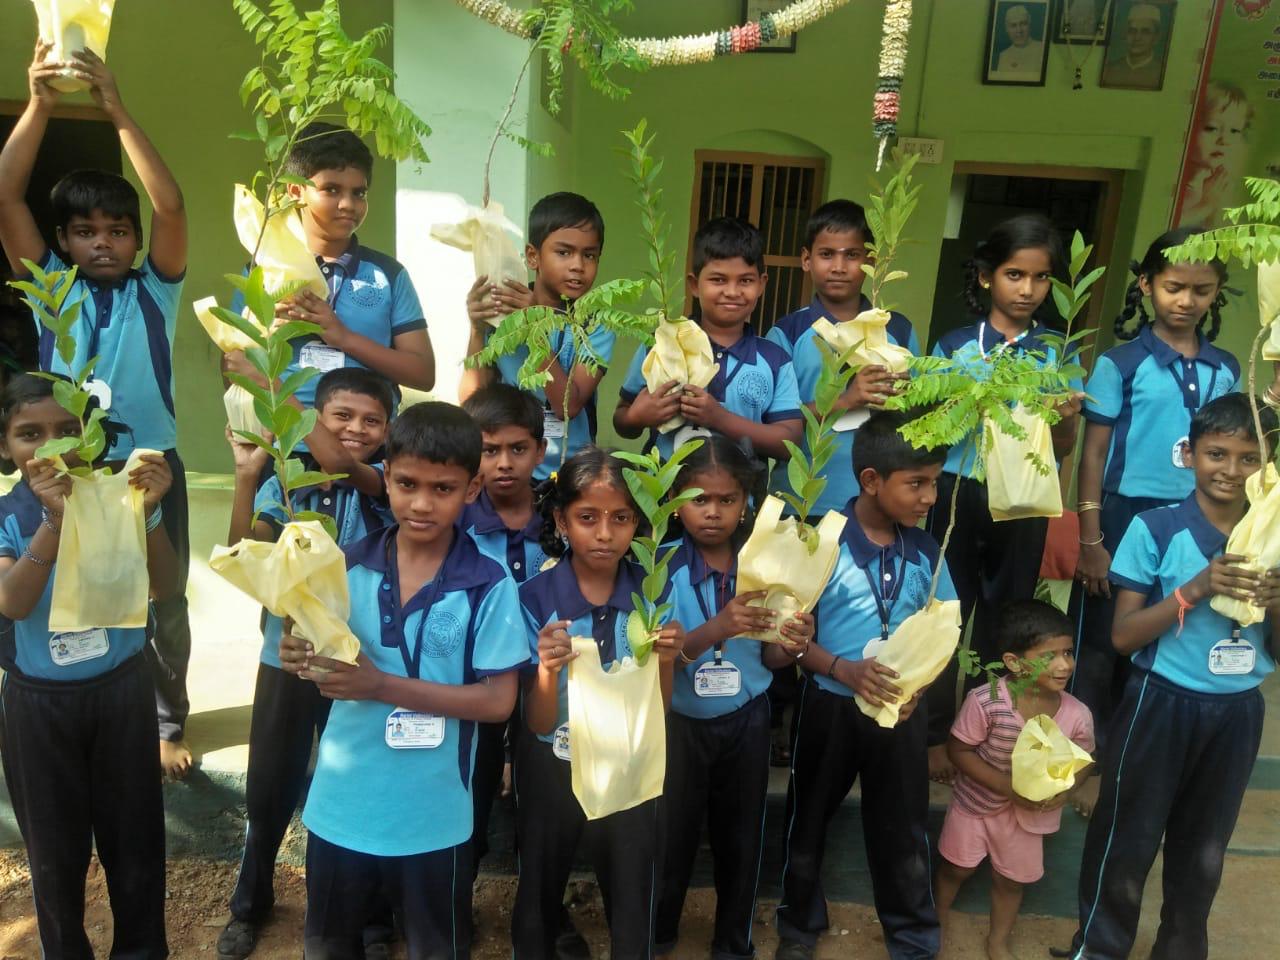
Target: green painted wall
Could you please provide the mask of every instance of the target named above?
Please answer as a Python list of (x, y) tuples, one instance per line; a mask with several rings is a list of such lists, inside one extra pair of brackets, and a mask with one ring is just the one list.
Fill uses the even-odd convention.
[[(230, 132), (251, 127), (237, 94), (240, 80), (257, 59), (227, 0), (122, 0), (116, 6), (107, 59), (117, 74), (124, 101), (159, 148), (184, 190), (190, 225), (190, 259), (175, 347), (180, 449), (189, 468), (198, 471), (230, 471), (230, 459), (222, 433), (223, 415), (217, 351), (189, 309), (190, 302), (210, 294), (229, 300), (229, 289), (221, 277), (240, 268), (247, 258), (235, 237), (230, 217), (232, 184), (251, 175), (257, 159), (251, 145), (226, 138)], [(19, 110), (26, 97), (26, 72), (37, 31), (32, 6), (12, 0), (0, 6), (0, 102), (0, 109)], [(362, 241), (389, 251), (394, 249), (395, 164), (379, 163), (375, 171), (370, 217), (361, 232)], [(392, 19), (392, 0), (362, 0), (344, 4), (347, 31), (354, 34)], [(89, 103), (84, 94), (68, 99), (68, 103)]]

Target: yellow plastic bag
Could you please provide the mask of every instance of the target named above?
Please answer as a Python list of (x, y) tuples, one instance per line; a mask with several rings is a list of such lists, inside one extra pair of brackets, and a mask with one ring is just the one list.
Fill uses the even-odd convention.
[[(811, 612), (834, 571), (839, 549), (839, 539), (847, 518), (835, 511), (828, 511), (816, 528), (818, 546), (814, 549), (800, 537), (797, 517), (782, 518), (783, 502), (777, 497), (767, 496), (762, 504), (753, 531), (738, 555), (736, 590), (738, 595), (760, 590), (768, 591), (763, 605), (778, 613), (778, 625), (795, 612)], [(767, 642), (781, 642), (778, 629), (745, 636)]]
[(607, 673), (602, 667), (597, 646), (593, 638), (572, 637), (572, 647), (579, 655), (569, 663), (568, 694), (571, 776), (573, 792), (588, 819), (598, 819), (631, 808), (662, 794), (666, 767), (665, 713), (661, 695), (657, 656), (650, 657), (645, 666), (639, 666), (629, 657), (613, 664)]
[[(1011, 417), (1026, 433), (1026, 440), (1015, 439), (988, 418), (983, 423), (989, 507), (992, 518), (997, 521), (1037, 517), (1060, 517), (1063, 510), (1058, 475), (1053, 468), (1056, 462), (1050, 426), (1019, 403), (1011, 412)], [(1041, 475), (1027, 456), (1033, 450), (1050, 469), (1047, 474)]]
[[(655, 333), (655, 342), (644, 359), (642, 369), (646, 385), (651, 392), (674, 379), (681, 386), (692, 385), (705, 388), (717, 374), (720, 366), (713, 361), (714, 353), (707, 333), (693, 320), (683, 318), (659, 323)], [(681, 426), (686, 420), (683, 416), (677, 415), (658, 427), (660, 433), (666, 433)]]
[(1263, 359), (1271, 361), (1280, 360), (1280, 323), (1275, 322), (1280, 315), (1280, 261), (1257, 264), (1257, 284), (1260, 324), (1265, 327), (1270, 325), (1270, 337), (1263, 345), (1262, 350)]
[(210, 568), (279, 617), (288, 617), (294, 621), (294, 635), (310, 641), (317, 655), (354, 664), (361, 645), (348, 626), (350, 607), (345, 559), (341, 549), (317, 521), (298, 521), (285, 524), (277, 541), (273, 543), (245, 539), (231, 547), (215, 546), (210, 559)]
[[(59, 62), (68, 61), (75, 52), (87, 48), (105, 61), (111, 18), (115, 0), (32, 0), (37, 16), (39, 37), (42, 41), (54, 44), (48, 59)], [(62, 92), (73, 92), (87, 89), (89, 85), (72, 76), (68, 69), (63, 76), (50, 82), (51, 86)]]
[(1093, 762), (1091, 755), (1067, 737), (1050, 716), (1041, 713), (1027, 721), (1017, 740), (1011, 757), (1013, 790), (1020, 796), (1034, 802), (1048, 800), (1073, 787), (1078, 772)]
[[(253, 341), (243, 332), (217, 318), (210, 309), (217, 304), (216, 298), (208, 297), (195, 302), (193, 306), (199, 321), (214, 342), (224, 354), (237, 350), (244, 350), (254, 345)], [(254, 399), (249, 392), (237, 384), (231, 384), (224, 393), (224, 407), (229, 425), (233, 431), (241, 431), (264, 435), (265, 430), (254, 409)], [(261, 326), (246, 307), (244, 314), (248, 320), (261, 330)]]
[[(528, 276), (528, 268), (515, 240), (522, 236), (518, 226), (505, 216), (502, 205), (492, 201), (483, 208), (468, 206), (463, 218), (459, 222), (451, 224), (434, 224), (430, 231), (432, 238), (461, 250), (472, 252), (475, 276), (486, 276), (492, 284), (499, 285), (509, 279), (524, 283)], [(500, 324), (502, 316), (487, 321), (495, 328)]]
[(66, 503), (53, 580), (49, 627), (52, 632), (78, 631), (105, 627), (144, 628), (147, 623), (150, 581), (147, 566), (145, 519), (142, 489), (130, 486), (128, 475), (143, 454), (156, 454), (156, 450), (134, 449), (121, 472), (112, 475), (102, 468), (88, 477), (71, 476), (72, 489)]
[[(1228, 539), (1225, 552), (1246, 557), (1249, 561), (1242, 565), (1245, 569), (1261, 574), (1280, 565), (1280, 477), (1273, 463), (1268, 463), (1263, 471), (1257, 471), (1244, 481), (1250, 506), (1243, 518), (1233, 529)], [(1217, 594), (1209, 601), (1213, 610), (1245, 627), (1264, 621), (1265, 608)]]
[(935, 599), (929, 605), (906, 618), (874, 655), (877, 661), (899, 673), (899, 678), (892, 682), (904, 692), (900, 700), (885, 703), (882, 707), (874, 707), (857, 694), (854, 699), (860, 710), (883, 728), (892, 728), (897, 724), (901, 707), (918, 691), (926, 687), (936, 679), (954, 654), (961, 635), (961, 609), (959, 600), (942, 601)]
[(267, 291), (278, 291), (287, 283), (302, 281), (307, 289), (325, 300), (329, 295), (328, 287), (314, 256), (308, 249), (301, 221), (295, 210), (272, 216), (258, 246), (264, 216), (262, 204), (244, 185), (235, 184), (233, 217), (238, 237), (243, 246), (251, 255), (257, 246), (256, 264), (263, 269), (264, 286)]
[(911, 356), (909, 349), (893, 344), (888, 338), (887, 325), (891, 317), (890, 312), (880, 309), (870, 309), (862, 312), (850, 320), (834, 324), (823, 316), (813, 323), (814, 332), (841, 355), (852, 348), (858, 348), (849, 356), (849, 361), (853, 366), (880, 365), (895, 373), (906, 373)]

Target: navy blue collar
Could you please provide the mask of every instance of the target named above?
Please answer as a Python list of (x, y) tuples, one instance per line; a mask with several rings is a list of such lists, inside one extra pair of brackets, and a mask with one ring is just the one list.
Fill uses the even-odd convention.
[[(722, 573), (708, 564), (697, 545), (687, 533), (676, 542), (669, 569), (673, 571), (682, 567), (688, 568), (690, 585), (697, 585), (710, 578), (729, 577), (736, 577), (737, 560), (736, 555), (727, 574)], [(663, 552), (673, 544), (668, 544), (663, 547)]]
[[(482, 554), (472, 539), (455, 524), (453, 531), (453, 541), (437, 575), (443, 579), (441, 594), (489, 584), (493, 579), (491, 566), (494, 562)], [(392, 544), (399, 528), (397, 523), (357, 542), (346, 549), (347, 569), (358, 566), (389, 576), (398, 574), (392, 561)], [(401, 598), (407, 608), (410, 601)]]
[(43, 506), (24, 479), (19, 481), (8, 494), (0, 498), (0, 518), (11, 514), (17, 518), (20, 532), (24, 537), (34, 536), (39, 527), (41, 521)]
[[(822, 302), (819, 296), (815, 293), (809, 307), (810, 311), (818, 317), (823, 317), (834, 323), (840, 322), (830, 312)], [(872, 305), (870, 301), (864, 294), (860, 294), (860, 299), (858, 312), (864, 312), (872, 309)]]
[[(729, 346), (724, 346), (709, 337), (713, 354), (718, 354), (723, 350), (743, 364), (755, 364), (757, 357), (757, 337), (748, 326), (744, 325), (742, 334), (739, 339)], [(724, 369), (722, 365), (720, 376), (724, 376)]]
[(523, 539), (538, 540), (542, 532), (543, 520), (535, 508), (528, 523), (521, 530), (513, 530), (507, 526), (483, 487), (476, 501), (467, 506), (463, 523), (472, 527), (477, 534), (499, 533), (516, 534)]
[(1185, 528), (1190, 532), (1198, 548), (1206, 558), (1212, 557), (1224, 549), (1228, 538), (1203, 515), (1194, 491), (1186, 499), (1172, 508)]
[[(571, 554), (566, 553), (549, 572), (551, 583), (552, 597), (557, 614), (561, 619), (575, 620), (598, 608), (583, 596), (571, 563)], [(630, 612), (634, 607), (631, 595), (641, 593), (641, 575), (638, 567), (627, 558), (620, 563), (613, 591), (605, 606), (620, 612)]]
[(847, 518), (841, 537), (841, 542), (847, 546), (855, 562), (859, 567), (866, 568), (871, 561), (881, 557), (886, 551), (894, 555), (901, 555), (905, 562), (918, 563), (918, 551), (911, 537), (911, 529), (897, 525), (897, 536), (893, 544), (885, 546), (870, 540), (862, 528), (854, 512), (857, 496), (849, 500), (843, 512)]
[(348, 249), (341, 255), (333, 260), (329, 260), (319, 255), (315, 256), (316, 264), (323, 269), (325, 265), (341, 268), (348, 277), (354, 276), (361, 261), (360, 253), (361, 249), (357, 235), (353, 233)]
[(139, 280), (142, 272), (136, 268), (131, 267), (125, 275), (117, 280), (106, 282), (101, 281), (85, 276), (77, 275), (89, 288), (94, 294), (104, 291), (117, 291), (122, 290), (132, 281)]
[(1197, 331), (1198, 345), (1198, 355), (1194, 358), (1187, 358), (1157, 336), (1148, 322), (1140, 328), (1138, 338), (1159, 366), (1169, 367), (1175, 363), (1191, 360), (1200, 361), (1220, 369), (1224, 364), (1220, 352), (1209, 343), (1201, 331)]

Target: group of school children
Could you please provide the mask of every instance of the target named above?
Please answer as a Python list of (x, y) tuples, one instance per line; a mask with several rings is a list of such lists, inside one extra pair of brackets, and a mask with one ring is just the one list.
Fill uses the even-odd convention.
[[(1086, 387), (1063, 402), (1054, 448), (1065, 457), (1085, 419), (1079, 478), (1080, 553), (1075, 620), (1033, 598), (1047, 533), (1043, 518), (992, 522), (970, 440), (951, 449), (916, 449), (899, 434), (911, 415), (879, 410), (902, 382), (882, 366), (859, 369), (837, 406), (871, 415), (842, 433), (819, 507), (844, 513), (837, 565), (815, 609), (783, 620), (735, 589), (736, 560), (767, 482), (765, 464), (799, 442), (822, 362), (814, 320), (847, 321), (870, 306), (860, 293), (872, 235), (857, 203), (834, 199), (812, 214), (801, 259), (816, 296), (759, 337), (750, 322), (766, 283), (761, 235), (751, 224), (721, 217), (697, 230), (688, 284), (719, 369), (709, 386), (646, 386), (637, 349), (613, 416), (618, 433), (670, 451), (696, 441), (675, 486), (699, 491), (682, 508), (669, 579), (670, 612), (656, 639), (668, 743), (664, 795), (609, 816), (587, 820), (572, 791), (567, 672), (574, 637), (593, 637), (605, 667), (632, 654), (624, 625), (642, 577), (628, 550), (644, 521), (615, 457), (595, 446), (595, 394), (615, 345), (602, 327), (590, 343), (599, 367), (576, 364), (572, 337), (553, 342), (546, 389), (525, 392), (512, 385), (524, 351), (465, 373), (460, 407), (433, 401), (399, 409), (399, 386), (432, 387), (435, 367), (422, 309), (405, 268), (355, 239), (368, 207), (371, 154), (349, 130), (319, 125), (301, 137), (289, 161), (308, 243), (330, 286), (328, 299), (305, 293), (280, 305), (280, 317), (316, 322), (322, 334), (295, 342), (291, 367), (325, 370), (297, 399), (319, 412), (304, 458), (347, 479), (301, 491), (295, 505), (332, 516), (347, 560), (356, 664), (324, 658), (267, 612), (251, 722), (244, 854), (217, 956), (248, 957), (272, 911), (274, 860), (299, 800), (307, 832), (305, 957), (383, 957), (398, 936), (411, 958), (467, 957), (472, 937), (472, 887), (508, 756), (512, 763), (519, 873), (509, 933), (516, 958), (583, 957), (586, 945), (563, 906), (567, 882), (579, 855), (595, 867), (615, 960), (672, 952), (705, 820), (717, 899), (709, 952), (716, 958), (752, 957), (771, 750), (769, 688), (777, 669), (800, 677), (791, 729), (777, 960), (809, 960), (829, 921), (821, 877), (829, 823), (858, 779), (866, 853), (885, 947), (892, 958), (937, 957), (954, 895), (983, 859), (992, 860), (990, 957), (1006, 957), (1024, 886), (1043, 876), (1043, 843), (1069, 800), (1092, 809), (1079, 881), (1079, 930), (1063, 957), (1125, 958), (1133, 947), (1145, 878), (1162, 844), (1166, 882), (1154, 958), (1205, 958), (1207, 919), (1262, 730), (1261, 681), (1274, 667), (1280, 574), (1255, 574), (1222, 549), (1247, 507), (1243, 481), (1265, 463), (1235, 358), (1215, 346), (1226, 276), (1222, 264), (1171, 264), (1162, 253), (1188, 230), (1160, 236), (1135, 268), (1114, 348), (1098, 357)], [(0, 452), (22, 479), (0, 502), (0, 596), (4, 774), (29, 857), (40, 943), (47, 958), (92, 957), (82, 920), (86, 870), (95, 844), (112, 899), (114, 958), (166, 957), (162, 771), (181, 775), (186, 663), (186, 492), (175, 434), (172, 346), (186, 261), (186, 219), (177, 182), (126, 109), (106, 64), (86, 51), (69, 63), (115, 127), (154, 209), (146, 258), (137, 195), (123, 178), (91, 170), (69, 174), (52, 191), (58, 250), (48, 248), (23, 197), (54, 102), (45, 48), (30, 66), (31, 100), (0, 155), (0, 239), (15, 273), (76, 266), (78, 359), (100, 356), (94, 376), (114, 430), (106, 461), (119, 465), (135, 447), (155, 448), (129, 475), (143, 494), (154, 617), (150, 628), (49, 632), (50, 587), (71, 480), (35, 451), (80, 429), (42, 378), (14, 375), (0, 398)], [(998, 351), (1029, 351), (1053, 361), (1040, 310), (1064, 257), (1050, 223), (1029, 215), (1000, 224), (967, 264), (970, 325), (944, 333), (933, 350), (982, 379)], [(530, 304), (561, 308), (593, 287), (604, 243), (603, 218), (587, 198), (562, 192), (538, 200), (528, 218), (530, 285), (480, 276), (468, 295), (472, 354), (483, 348), (493, 319)], [(972, 688), (957, 711), (954, 674), (903, 702), (896, 727), (882, 729), (856, 706), (902, 700), (897, 674), (875, 658), (900, 623), (925, 606), (936, 567), (939, 599), (959, 599), (979, 658), (1004, 662), (1007, 678)], [(1026, 802), (1011, 789), (1011, 750), (1026, 721), (1044, 713), (1097, 760), (1097, 777), (1047, 802)], [(227, 432), (236, 472), (228, 541), (276, 539), (286, 518), (263, 451)], [(930, 778), (951, 780), (952, 798), (934, 856), (927, 826)], [(1242, 628), (1209, 607), (1216, 594), (1267, 607), (1265, 622)], [(894, 313), (889, 338), (918, 355), (913, 325)], [(42, 330), (40, 369), (68, 374)], [(1263, 429), (1274, 430), (1280, 387), (1265, 393)], [(946, 558), (938, 557), (954, 491), (958, 508)], [(744, 635), (773, 627), (782, 642), (762, 644)], [(226, 369), (254, 373), (233, 353)], [(678, 414), (681, 432), (656, 430)]]

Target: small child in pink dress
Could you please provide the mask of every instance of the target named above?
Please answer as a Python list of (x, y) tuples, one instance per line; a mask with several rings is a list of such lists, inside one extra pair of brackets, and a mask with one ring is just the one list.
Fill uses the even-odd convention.
[(991, 960), (1011, 958), (1009, 940), (1022, 898), (1023, 886), (1043, 877), (1043, 836), (1059, 830), (1061, 808), (1087, 778), (1093, 767), (1079, 772), (1074, 789), (1042, 802), (1027, 801), (1012, 792), (1011, 754), (1027, 719), (1048, 714), (1068, 738), (1090, 753), (1095, 747), (1092, 716), (1083, 703), (1065, 691), (1074, 669), (1072, 622), (1050, 604), (1032, 600), (1011, 603), (1002, 610), (999, 638), (1003, 661), (1013, 678), (1039, 668), (1036, 678), (1012, 701), (1007, 677), (997, 682), (995, 693), (987, 683), (969, 693), (952, 727), (947, 750), (958, 772), (938, 845), (942, 858), (935, 882), (935, 897), (945, 943), (949, 910), (958, 891), (983, 860), (990, 856), (992, 868), (991, 909), (987, 953)]

